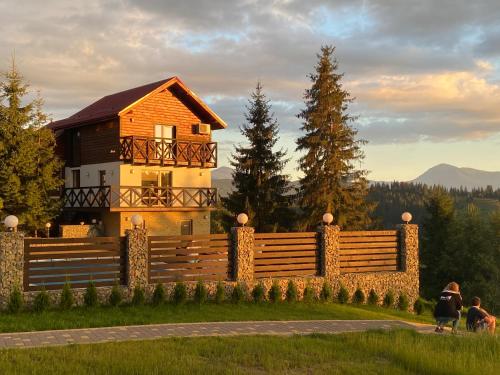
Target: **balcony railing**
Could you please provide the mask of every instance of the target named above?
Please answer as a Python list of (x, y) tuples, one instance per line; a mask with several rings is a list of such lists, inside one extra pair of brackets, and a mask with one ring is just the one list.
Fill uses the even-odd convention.
[(206, 168), (213, 168), (217, 167), (217, 142), (202, 142), (188, 141), (176, 139), (140, 137), (136, 136), (120, 137), (121, 146), (120, 157), (125, 163), (152, 165), (171, 166), (197, 167)]
[(153, 208), (157, 209), (166, 208), (213, 208), (217, 203), (217, 189), (213, 188), (189, 188), (141, 186), (96, 186), (98, 187), (64, 188), (64, 208), (109, 208), (113, 209), (132, 208)]

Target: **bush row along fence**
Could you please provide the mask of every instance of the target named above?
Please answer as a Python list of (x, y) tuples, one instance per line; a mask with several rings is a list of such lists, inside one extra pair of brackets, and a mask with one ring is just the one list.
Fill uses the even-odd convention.
[(269, 283), (276, 279), (283, 283), (292, 278), (303, 285), (307, 283), (317, 284), (327, 281), (333, 286), (341, 284), (351, 289), (379, 286), (377, 291), (382, 294), (388, 291), (403, 292), (411, 297), (418, 296), (418, 226), (405, 224), (397, 230), (385, 231), (341, 232), (337, 226), (324, 226), (317, 232), (285, 233), (255, 233), (252, 227), (233, 227), (230, 234), (179, 236), (148, 236), (146, 228), (130, 230), (125, 237), (118, 237), (25, 239), (21, 233), (0, 233), (0, 304), (4, 304), (13, 287), (17, 286), (27, 293), (42, 290), (59, 291), (67, 281), (74, 288), (85, 288), (91, 280), (96, 286), (107, 288), (117, 284), (129, 289), (139, 286), (146, 288), (158, 283), (209, 281), (240, 282), (250, 287), (259, 282)]

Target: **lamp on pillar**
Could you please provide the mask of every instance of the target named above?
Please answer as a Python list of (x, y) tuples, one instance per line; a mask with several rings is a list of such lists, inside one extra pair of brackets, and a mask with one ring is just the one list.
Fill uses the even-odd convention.
[(17, 217), (13, 215), (8, 215), (4, 220), (4, 224), (10, 232), (11, 231), (17, 231), (17, 226), (19, 222), (18, 218)]
[(247, 214), (243, 213), (240, 213), (237, 217), (237, 222), (242, 226), (246, 226), (244, 225), (248, 222), (248, 218)]
[(330, 213), (325, 213), (322, 218), (323, 221), (325, 225), (330, 225), (333, 221), (333, 215)]
[(407, 212), (404, 212), (401, 217), (402, 221), (406, 223), (404, 224), (410, 224), (408, 223), (412, 220), (412, 216), (411, 213)]
[(50, 236), (50, 233), (51, 223), (49, 222), (45, 224), (47, 238), (51, 237)]
[(134, 227), (134, 229), (136, 229), (143, 224), (143, 219), (141, 215), (139, 214), (133, 214), (131, 218), (131, 222)]

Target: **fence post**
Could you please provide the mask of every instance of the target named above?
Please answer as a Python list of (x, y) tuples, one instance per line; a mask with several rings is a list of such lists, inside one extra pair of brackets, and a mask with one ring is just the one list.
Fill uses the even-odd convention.
[(238, 282), (244, 283), (249, 286), (253, 283), (254, 273), (254, 228), (241, 226), (243, 227), (235, 227), (231, 228), (231, 232), (233, 244), (233, 271), (234, 279)]
[(0, 306), (4, 306), (7, 302), (11, 292), (14, 287), (18, 287), (21, 292), (23, 291), (24, 263), (24, 234), (20, 232), (0, 232)]
[(340, 274), (339, 246), (340, 238), (340, 228), (335, 225), (323, 225), (320, 230), (320, 253), (321, 275), (330, 283), (332, 283), (339, 278)]
[(405, 272), (410, 275), (411, 275), (417, 284), (415, 289), (418, 290), (419, 276), (419, 258), (418, 249), (419, 245), (418, 236), (418, 225), (412, 224), (402, 224), (398, 226), (400, 237), (400, 261), (401, 271)]
[(139, 228), (126, 231), (126, 264), (127, 286), (131, 292), (137, 286), (144, 288), (146, 288), (148, 284), (149, 265), (148, 246), (148, 242), (147, 229)]

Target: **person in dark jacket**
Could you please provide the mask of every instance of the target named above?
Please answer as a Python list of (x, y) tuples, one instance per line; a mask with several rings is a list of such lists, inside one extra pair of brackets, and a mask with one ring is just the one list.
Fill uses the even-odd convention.
[(434, 332), (441, 333), (444, 331), (444, 327), (447, 323), (452, 322), (452, 332), (456, 334), (461, 316), (462, 304), (462, 300), (459, 289), (459, 285), (455, 282), (450, 282), (442, 292), (434, 311), (434, 317), (435, 317), (437, 326)]
[(467, 330), (477, 332), (475, 331), (486, 330), (493, 334), (495, 331), (496, 324), (496, 320), (495, 316), (491, 315), (485, 310), (481, 306), (481, 301), (479, 297), (474, 297), (472, 300), (472, 305), (469, 309), (467, 313), (467, 319), (466, 324)]

